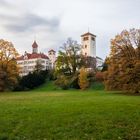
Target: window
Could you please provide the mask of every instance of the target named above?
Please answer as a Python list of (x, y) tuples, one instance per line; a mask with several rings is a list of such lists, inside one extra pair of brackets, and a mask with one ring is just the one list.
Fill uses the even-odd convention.
[(92, 37), (92, 40), (95, 41), (95, 39), (96, 38)]
[(85, 48), (87, 48), (87, 45), (85, 45)]
[(18, 62), (18, 65), (22, 65), (24, 63), (22, 62)]
[(85, 53), (85, 56), (87, 56), (87, 53)]
[(89, 38), (88, 37), (84, 37), (83, 40), (84, 41), (88, 40)]
[(41, 63), (45, 63), (44, 59), (43, 61), (42, 59)]

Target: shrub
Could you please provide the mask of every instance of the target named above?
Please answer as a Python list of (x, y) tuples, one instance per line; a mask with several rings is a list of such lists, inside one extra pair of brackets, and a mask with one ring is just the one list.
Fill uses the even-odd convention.
[(104, 76), (103, 72), (97, 71), (99, 72), (96, 72), (95, 78), (97, 82), (103, 82), (104, 78)]
[(70, 84), (69, 77), (64, 75), (60, 75), (62, 76), (59, 76), (55, 82), (55, 84), (65, 90), (69, 88), (70, 86)]
[(18, 83), (14, 90), (14, 91), (18, 91), (27, 90), (34, 89), (34, 88), (39, 86), (44, 83), (45, 83), (47, 75), (48, 75), (48, 71), (42, 71), (38, 72), (34, 71), (36, 72), (30, 73), (27, 75), (20, 78)]
[(79, 85), (82, 90), (84, 90), (89, 87), (89, 85), (88, 74), (87, 69), (83, 68), (80, 69), (79, 80)]
[(55, 84), (63, 89), (73, 88), (78, 89), (80, 89), (78, 82), (78, 73), (74, 74), (76, 75), (66, 75), (68, 76), (61, 74), (61, 76), (58, 76), (56, 82), (55, 80)]

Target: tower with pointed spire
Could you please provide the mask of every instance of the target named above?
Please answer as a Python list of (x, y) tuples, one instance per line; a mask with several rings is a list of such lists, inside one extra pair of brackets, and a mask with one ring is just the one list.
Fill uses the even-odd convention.
[(35, 40), (32, 45), (32, 53), (38, 53), (38, 45)]

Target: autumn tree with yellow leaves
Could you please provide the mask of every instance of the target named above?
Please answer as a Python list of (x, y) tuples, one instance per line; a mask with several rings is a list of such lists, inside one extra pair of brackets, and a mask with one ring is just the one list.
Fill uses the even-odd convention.
[(11, 90), (15, 86), (17, 82), (18, 70), (16, 62), (16, 58), (18, 54), (12, 43), (4, 40), (2, 39), (0, 39), (0, 91)]
[(105, 88), (108, 90), (122, 90), (129, 91), (135, 93), (140, 93), (140, 29), (132, 29), (128, 31), (126, 30), (122, 31), (121, 34), (116, 35), (114, 39), (111, 40), (111, 51), (110, 56), (109, 56), (107, 61), (108, 69), (105, 73), (105, 77), (104, 75), (105, 81)]
[(84, 90), (89, 87), (89, 85), (88, 74), (89, 74), (87, 69), (83, 67), (80, 69), (79, 79), (79, 83), (78, 81), (80, 88), (80, 89)]

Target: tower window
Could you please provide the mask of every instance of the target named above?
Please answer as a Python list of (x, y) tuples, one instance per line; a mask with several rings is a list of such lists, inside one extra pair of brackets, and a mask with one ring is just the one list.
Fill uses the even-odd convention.
[(85, 45), (85, 48), (87, 48), (87, 45)]
[(85, 56), (87, 56), (87, 53), (85, 53)]
[(95, 41), (95, 39), (96, 38), (92, 37), (92, 40)]
[(84, 37), (83, 40), (85, 41), (89, 39), (88, 37)]

